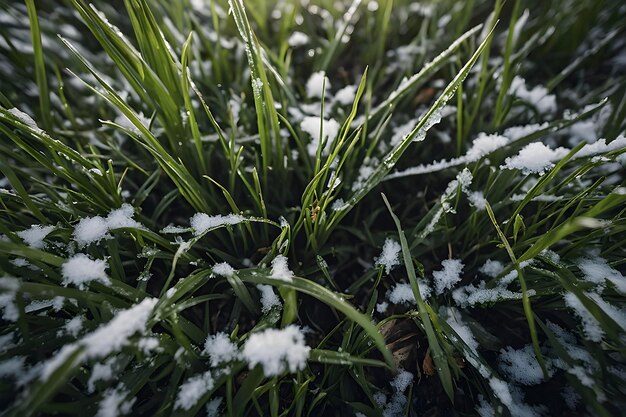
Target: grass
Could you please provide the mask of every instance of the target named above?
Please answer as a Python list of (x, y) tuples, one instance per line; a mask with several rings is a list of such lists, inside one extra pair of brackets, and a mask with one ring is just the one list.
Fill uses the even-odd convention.
[[(38, 2), (0, 4), (0, 188), (0, 403), (6, 416), (83, 415), (387, 416), (406, 415), (486, 416), (620, 415), (625, 403), (626, 184), (625, 180), (626, 82), (623, 57), (626, 11), (618, 2), (591, 0), (557, 2), (487, 1), (296, 1), (188, 0), (175, 2), (142, 0)], [(298, 325), (308, 347), (307, 360), (273, 374), (260, 365), (251, 368), (242, 352), (252, 334)], [(78, 252), (105, 263), (104, 275), (81, 286), (71, 282), (64, 267)], [(205, 347), (208, 336), (225, 333), (236, 355), (220, 363)], [(103, 224), (102, 237), (80, 246), (79, 231), (88, 222)], [(447, 260), (461, 260), (463, 272), (439, 283)], [(235, 214), (236, 222), (216, 217), (201, 228), (197, 212), (213, 216)], [(116, 224), (111, 210), (130, 208), (134, 217)], [(32, 225), (52, 226), (43, 237), (29, 240)], [(276, 271), (280, 255), (288, 259), (288, 279)], [(77, 271), (81, 279), (98, 275), (94, 265)], [(396, 245), (387, 259), (381, 251), (386, 241)], [(308, 83), (317, 71), (325, 71), (319, 84)], [(541, 149), (516, 166), (529, 149)]]

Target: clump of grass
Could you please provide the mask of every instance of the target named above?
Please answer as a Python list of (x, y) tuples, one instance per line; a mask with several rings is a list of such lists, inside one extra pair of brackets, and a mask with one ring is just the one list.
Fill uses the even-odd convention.
[(191, 1), (39, 2), (0, 5), (0, 136), (0, 311), (0, 399), (6, 415), (296, 415), (479, 415), (483, 416), (618, 415), (625, 404), (626, 181), (626, 84), (623, 55), (626, 9), (617, 2), (584, 0), (560, 2), (413, 1)]

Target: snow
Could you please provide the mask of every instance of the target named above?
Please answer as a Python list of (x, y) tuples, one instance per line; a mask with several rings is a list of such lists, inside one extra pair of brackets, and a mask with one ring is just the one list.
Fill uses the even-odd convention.
[(515, 157), (507, 157), (503, 166), (500, 167), (503, 169), (519, 169), (525, 174), (535, 173), (542, 174), (547, 170), (554, 166), (554, 162), (564, 157), (570, 150), (561, 147), (553, 150), (541, 142), (535, 142), (525, 146)]
[(529, 90), (526, 85), (526, 81), (521, 77), (515, 76), (511, 83), (509, 92), (521, 99), (533, 105), (539, 112), (544, 114), (549, 113), (553, 113), (557, 110), (556, 97), (552, 94), (548, 94), (548, 91), (545, 87), (538, 85)]
[(161, 351), (159, 338), (155, 337), (143, 337), (138, 341), (137, 346), (143, 353), (147, 355), (154, 351)]
[(332, 142), (338, 135), (340, 128), (339, 123), (333, 119), (326, 120), (316, 116), (305, 116), (300, 124), (301, 130), (311, 136), (311, 141), (307, 145), (307, 152), (312, 157), (316, 157), (318, 148), (320, 145), (320, 137), (323, 133), (324, 148), (322, 150), (322, 155), (327, 155), (329, 154)]
[(221, 226), (238, 224), (246, 220), (243, 216), (235, 214), (221, 215), (210, 216), (204, 213), (196, 213), (191, 217), (190, 222), (194, 235), (198, 236), (203, 234), (210, 229), (216, 228)]
[(109, 229), (106, 220), (100, 216), (90, 217), (81, 219), (75, 227), (73, 232), (74, 240), (78, 243), (79, 247), (83, 247), (92, 243), (96, 243), (103, 239), (111, 237), (108, 234)]
[(281, 280), (287, 282), (292, 282), (294, 274), (288, 267), (288, 259), (283, 255), (277, 255), (271, 262), (271, 267), (270, 277), (272, 278)]
[(606, 139), (600, 139), (595, 142), (587, 144), (574, 155), (574, 159), (591, 156), (618, 150), (626, 148), (626, 138), (624, 135), (620, 135), (611, 142), (607, 144)]
[(43, 365), (42, 380), (46, 380), (73, 355), (79, 352), (74, 358), (72, 362), (81, 362), (87, 359), (94, 359), (103, 358), (129, 344), (129, 338), (136, 333), (145, 331), (148, 320), (158, 299), (149, 297), (129, 309), (121, 311), (109, 322), (103, 325), (77, 342), (63, 346), (60, 351)]
[(117, 389), (110, 389), (105, 392), (99, 405), (99, 409), (95, 417), (116, 417), (127, 414), (129, 413), (136, 399), (134, 398), (128, 401), (124, 401), (129, 394), (129, 391), (122, 389), (120, 384)]
[(44, 238), (55, 229), (55, 226), (51, 226), (33, 225), (28, 229), (21, 231), (17, 232), (17, 234), (29, 247), (37, 249), (42, 249), (45, 245)]
[[(392, 290), (387, 293), (387, 297), (391, 303), (396, 304), (417, 304), (410, 284), (408, 283), (399, 283), (394, 286)], [(431, 293), (431, 288), (423, 281), (419, 280), (418, 283), (419, 288), (422, 299), (425, 299), (429, 297)]]
[(320, 72), (316, 72), (311, 75), (306, 84), (307, 97), (312, 98), (321, 98), (323, 94), (327, 97), (328, 96), (328, 92), (331, 86), (329, 79), (326, 76), (325, 72), (321, 71)]
[(308, 36), (302, 32), (296, 31), (294, 31), (290, 36), (287, 42), (290, 47), (295, 48), (301, 46), (305, 45), (310, 42), (308, 41), (310, 40)]
[(407, 122), (401, 125), (394, 127), (393, 134), (390, 141), (390, 145), (394, 148), (406, 138), (412, 131), (418, 123), (418, 119), (412, 119)]
[(376, 307), (376, 311), (380, 314), (384, 314), (387, 310), (389, 305), (388, 302), (383, 301), (383, 302), (377, 304)]
[(606, 280), (611, 282), (619, 293), (623, 295), (626, 294), (626, 278), (618, 271), (610, 266), (606, 260), (598, 256), (594, 256), (593, 258), (583, 258), (578, 260), (577, 264), (579, 268), (583, 273), (583, 278), (587, 281), (596, 284), (603, 284)]
[(401, 264), (400, 253), (401, 255), (401, 246), (398, 242), (393, 239), (388, 237), (384, 242), (381, 254), (375, 261), (376, 265), (384, 266), (386, 274), (389, 274), (394, 267)]
[(500, 351), (499, 360), (499, 368), (505, 376), (515, 383), (526, 385), (535, 385), (543, 382), (543, 372), (537, 361), (532, 345), (529, 344), (518, 350), (508, 346)]
[(433, 272), (433, 277), (435, 285), (435, 293), (438, 295), (442, 294), (444, 290), (449, 289), (461, 280), (461, 275), (464, 265), (459, 259), (447, 259), (442, 262), (443, 270)]
[(98, 259), (94, 260), (85, 254), (79, 253), (67, 260), (62, 266), (62, 273), (63, 279), (62, 284), (65, 286), (72, 284), (76, 286), (80, 289), (84, 289), (86, 285), (94, 281), (100, 282), (106, 285), (110, 284), (110, 280), (105, 271), (108, 267), (106, 261)]
[(509, 139), (504, 136), (496, 134), (487, 134), (481, 131), (477, 136), (472, 143), (472, 145), (468, 150), (465, 156), (466, 162), (474, 162), (487, 155), (505, 146), (509, 143)]
[(31, 116), (27, 114), (16, 108), (12, 108), (7, 111), (11, 114), (21, 122), (28, 126), (30, 128), (37, 133), (43, 133), (43, 130), (38, 127), (36, 122), (32, 118)]
[(339, 90), (335, 94), (334, 101), (342, 105), (347, 106), (353, 104), (356, 97), (357, 87), (353, 85), (349, 85)]
[[(408, 400), (404, 393), (405, 390), (410, 386), (414, 379), (414, 375), (408, 371), (400, 369), (398, 373), (391, 382), (391, 385), (394, 391), (392, 396), (388, 403), (386, 401), (386, 397), (383, 404), (379, 404), (380, 406), (384, 405), (383, 413), (383, 417), (398, 417), (405, 416), (404, 409), (407, 404)], [(383, 398), (379, 399), (383, 401)]]
[[(503, 287), (487, 288), (485, 282), (481, 281), (477, 287), (472, 284), (457, 289), (452, 292), (452, 296), (458, 306), (462, 307), (473, 306), (477, 304), (483, 304), (488, 303), (522, 299), (523, 295), (521, 292), (513, 292)], [(534, 296), (537, 292), (533, 289), (529, 289), (527, 293), (529, 297)]]
[(242, 353), (251, 370), (258, 364), (262, 366), (264, 374), (268, 377), (280, 375), (287, 370), (292, 373), (304, 369), (311, 349), (305, 345), (303, 332), (296, 325), (290, 325), (282, 329), (269, 329), (250, 335), (244, 346)]
[(479, 269), (479, 273), (480, 272), (492, 278), (496, 277), (502, 273), (504, 269), (504, 265), (500, 261), (488, 259)]
[(133, 219), (134, 213), (134, 208), (129, 204), (125, 203), (120, 208), (112, 210), (105, 219), (100, 216), (88, 217), (81, 219), (74, 229), (74, 240), (78, 243), (79, 247), (83, 247), (92, 243), (96, 243), (104, 239), (110, 238), (108, 231), (121, 228), (134, 228), (143, 229), (142, 225)]
[(185, 410), (189, 410), (196, 405), (203, 395), (213, 389), (215, 383), (211, 371), (207, 371), (202, 374), (197, 375), (190, 378), (180, 385), (178, 394), (174, 406), (175, 410), (181, 408)]
[(576, 295), (568, 292), (563, 297), (565, 304), (573, 310), (576, 315), (580, 318), (582, 322), (584, 335), (589, 340), (596, 342), (600, 342), (604, 334), (602, 327), (592, 314), (589, 312)]
[(19, 317), (19, 310), (15, 301), (16, 293), (19, 289), (20, 285), (18, 279), (9, 276), (0, 277), (0, 288), (3, 290), (0, 294), (0, 308), (3, 312), (2, 318), (7, 321), (16, 322)]
[(222, 414), (220, 414), (220, 409), (223, 399), (220, 397), (211, 400), (207, 403), (206, 407), (206, 411), (207, 417), (218, 417)]
[(74, 316), (71, 320), (67, 321), (63, 327), (64, 334), (68, 334), (75, 338), (76, 338), (81, 330), (82, 330), (83, 326), (84, 317), (80, 316)]
[(236, 345), (232, 342), (227, 334), (222, 332), (220, 332), (214, 335), (209, 335), (206, 340), (203, 352), (209, 356), (210, 362), (212, 367), (216, 367), (221, 364), (234, 361), (240, 359), (241, 355)]
[(459, 310), (453, 307), (445, 307), (441, 306), (439, 312), (440, 314), (460, 338), (469, 348), (473, 353), (477, 353), (479, 345), (469, 327), (462, 319)]
[(271, 311), (273, 307), (283, 307), (278, 297), (274, 292), (272, 286), (268, 285), (257, 285), (257, 289), (261, 292), (261, 297), (260, 301), (262, 306), (262, 312), (267, 313)]
[(212, 273), (225, 277), (230, 277), (236, 273), (235, 269), (227, 263), (225, 262), (220, 262), (222, 263), (215, 264), (212, 269)]
[(93, 393), (96, 388), (96, 382), (101, 381), (108, 381), (113, 379), (114, 373), (114, 366), (115, 358), (111, 358), (103, 363), (96, 363), (93, 367), (89, 376), (87, 383), (87, 388), (89, 393)]

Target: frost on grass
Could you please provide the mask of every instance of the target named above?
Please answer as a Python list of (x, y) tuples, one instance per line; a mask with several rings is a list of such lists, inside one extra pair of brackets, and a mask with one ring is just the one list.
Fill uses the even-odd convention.
[(190, 222), (194, 235), (197, 236), (201, 235), (210, 229), (222, 226), (239, 224), (245, 220), (243, 216), (235, 214), (209, 216), (207, 213), (196, 213), (191, 217)]
[(46, 236), (52, 232), (56, 228), (53, 226), (32, 225), (29, 229), (17, 232), (17, 234), (26, 244), (32, 248), (39, 249), (44, 248), (45, 244), (44, 240)]
[(215, 384), (214, 378), (210, 370), (187, 379), (183, 384), (180, 385), (177, 397), (175, 401), (174, 408), (177, 409), (189, 410), (196, 405), (203, 395), (212, 390)]
[(270, 277), (273, 278), (288, 282), (292, 282), (294, 274), (288, 267), (288, 259), (283, 255), (278, 255), (272, 260), (271, 264), (271, 268)]
[(311, 141), (307, 145), (307, 151), (309, 155), (314, 158), (316, 157), (318, 148), (320, 147), (320, 138), (324, 144), (321, 153), (323, 155), (327, 155), (329, 154), (332, 142), (337, 136), (340, 129), (340, 125), (336, 120), (332, 119), (327, 120), (314, 116), (307, 116), (301, 121), (300, 126), (301, 130), (306, 133), (311, 137)]
[(135, 398), (126, 401), (130, 391), (123, 389), (121, 385), (114, 389), (110, 389), (105, 392), (101, 401), (99, 407), (96, 417), (116, 417), (128, 414), (131, 410), (133, 405), (136, 400)]
[(225, 262), (220, 262), (222, 263), (215, 264), (212, 269), (212, 272), (217, 275), (219, 275), (225, 277), (230, 277), (235, 274), (235, 270), (232, 266)]
[(209, 356), (210, 362), (212, 367), (216, 367), (223, 363), (231, 362), (240, 359), (241, 355), (237, 346), (232, 342), (227, 334), (222, 332), (220, 332), (214, 335), (209, 335), (206, 340), (203, 352)]
[(449, 289), (461, 280), (461, 273), (464, 266), (460, 259), (447, 259), (442, 262), (443, 270), (433, 272), (433, 277), (435, 285), (435, 293), (438, 295), (442, 294), (444, 290)]
[(75, 227), (73, 235), (80, 248), (81, 247), (110, 238), (109, 231), (121, 228), (135, 228), (142, 229), (143, 227), (140, 223), (133, 219), (134, 213), (134, 208), (129, 204), (123, 204), (120, 208), (112, 210), (105, 219), (100, 216), (88, 217), (81, 219)]
[(94, 260), (85, 254), (79, 253), (67, 260), (62, 266), (63, 285), (67, 286), (70, 284), (74, 285), (81, 289), (85, 288), (88, 284), (95, 281), (106, 285), (110, 284), (110, 280), (105, 270), (108, 268), (106, 261), (98, 259)]
[(252, 334), (246, 342), (242, 352), (244, 358), (248, 363), (251, 370), (258, 364), (262, 366), (264, 374), (268, 377), (280, 375), (286, 371), (293, 373), (304, 368), (307, 360), (309, 356), (310, 348), (305, 345), (304, 336), (300, 328), (294, 325), (290, 325), (282, 329), (267, 329), (261, 332)]
[(570, 150), (561, 147), (556, 149), (552, 149), (540, 142), (535, 142), (526, 146), (515, 156), (506, 158), (505, 163), (501, 168), (506, 169), (516, 169), (520, 170), (525, 174), (537, 173), (542, 174), (547, 170), (554, 166), (554, 162), (564, 157)]
[(389, 274), (393, 268), (401, 263), (400, 257), (401, 251), (401, 246), (398, 242), (391, 238), (386, 238), (380, 256), (375, 260), (376, 264), (384, 267), (386, 274)]
[(257, 289), (260, 291), (261, 295), (260, 301), (262, 306), (262, 312), (267, 313), (272, 310), (273, 307), (283, 307), (278, 297), (273, 290), (272, 286), (268, 285), (257, 285)]
[(52, 374), (62, 366), (71, 358), (73, 365), (89, 359), (99, 359), (119, 350), (130, 343), (129, 338), (136, 333), (145, 331), (147, 322), (158, 299), (154, 298), (147, 298), (129, 309), (119, 312), (111, 321), (74, 343), (63, 346), (59, 352), (49, 360), (44, 363), (41, 376), (43, 381), (47, 381)]

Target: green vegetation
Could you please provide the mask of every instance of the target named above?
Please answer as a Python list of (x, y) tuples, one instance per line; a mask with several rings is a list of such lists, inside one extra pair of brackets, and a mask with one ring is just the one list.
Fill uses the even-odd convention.
[(0, 403), (6, 416), (193, 416), (197, 415), (272, 416), (619, 416), (626, 405), (626, 6), (609, 0), (520, 1), (299, 0), (188, 0), (28, 1), (0, 3)]

